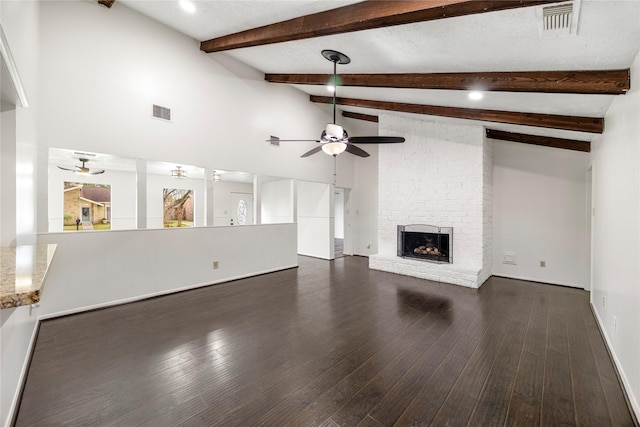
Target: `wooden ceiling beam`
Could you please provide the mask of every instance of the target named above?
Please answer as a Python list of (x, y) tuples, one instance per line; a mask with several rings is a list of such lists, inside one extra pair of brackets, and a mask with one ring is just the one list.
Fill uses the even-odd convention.
[(591, 145), (589, 141), (584, 141), (533, 135), (508, 132), (490, 129), (486, 129), (486, 137), (492, 139), (516, 142), (541, 146), (551, 147), (571, 150), (585, 152), (590, 152)]
[(342, 111), (342, 115), (343, 117), (372, 122), (378, 123), (378, 116), (352, 112), (346, 111)]
[[(557, 115), (491, 110), (426, 105), (358, 99), (337, 97), (335, 102), (340, 105), (417, 114), (429, 115), (462, 119), (483, 121), (548, 128), (595, 133), (602, 133), (604, 129), (604, 118)], [(332, 97), (310, 95), (310, 101), (318, 103), (332, 103)]]
[[(557, 93), (586, 94), (610, 94), (615, 95), (624, 94), (630, 90), (630, 69), (619, 70), (575, 71), (492, 72), (440, 73), (380, 74), (340, 74), (340, 86), (395, 88), (464, 90)], [(311, 85), (326, 85), (332, 75), (326, 74), (265, 74), (265, 81), (276, 83)]]
[(98, 3), (107, 7), (107, 8), (111, 8), (113, 4), (114, 4), (116, 0), (98, 0)]
[(556, 2), (558, 0), (418, 0), (408, 1), (386, 0), (369, 0), (334, 9), (298, 17), (292, 19), (215, 38), (201, 42), (201, 50), (208, 53), (248, 47), (257, 46), (345, 33), (413, 23), (488, 12), (525, 7)]

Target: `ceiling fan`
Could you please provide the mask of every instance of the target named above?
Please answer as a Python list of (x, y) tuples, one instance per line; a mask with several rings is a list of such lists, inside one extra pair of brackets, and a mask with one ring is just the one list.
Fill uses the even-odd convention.
[(65, 168), (65, 167), (58, 166), (58, 168), (62, 170), (71, 171), (76, 174), (81, 175), (96, 175), (101, 174), (105, 172), (105, 170), (97, 170), (91, 171), (87, 166), (86, 168), (85, 163), (89, 161), (88, 159), (82, 158), (77, 159), (82, 162), (82, 166), (77, 166), (76, 165), (74, 169)]
[(361, 157), (368, 157), (369, 153), (358, 147), (352, 144), (372, 144), (395, 143), (401, 143), (405, 141), (404, 137), (373, 136), (349, 137), (346, 131), (342, 126), (336, 124), (336, 106), (337, 76), (336, 69), (338, 64), (348, 64), (351, 62), (348, 56), (340, 52), (333, 50), (322, 50), (323, 57), (333, 63), (333, 77), (332, 81), (333, 89), (333, 123), (328, 123), (319, 140), (277, 140), (281, 142), (301, 142), (312, 141), (322, 144), (301, 155), (302, 158), (308, 157), (320, 151), (335, 157), (345, 151)]

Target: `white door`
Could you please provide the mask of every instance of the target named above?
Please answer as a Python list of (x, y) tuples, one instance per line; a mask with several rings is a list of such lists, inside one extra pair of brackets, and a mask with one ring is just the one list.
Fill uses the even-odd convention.
[(244, 225), (253, 224), (253, 194), (249, 193), (236, 193), (232, 192), (230, 195), (230, 205), (229, 214), (231, 225)]

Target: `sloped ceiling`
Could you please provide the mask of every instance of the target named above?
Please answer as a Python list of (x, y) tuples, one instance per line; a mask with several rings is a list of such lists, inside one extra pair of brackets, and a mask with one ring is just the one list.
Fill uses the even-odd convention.
[[(338, 66), (338, 74), (411, 73), (455, 73), (611, 70), (627, 70), (640, 49), (640, 1), (575, 0), (573, 4), (577, 26), (569, 36), (554, 37), (542, 34), (542, 8), (553, 3), (466, 15), (302, 39), (215, 52), (208, 55), (229, 55), (267, 74), (330, 74), (333, 65), (320, 55), (322, 49), (334, 49), (349, 55), (352, 63)], [(467, 109), (501, 111), (602, 119), (614, 97), (623, 95), (568, 93), (546, 93), (545, 89), (532, 82), (528, 92), (506, 91), (485, 91), (483, 100), (475, 101), (468, 99), (469, 90), (368, 87), (338, 87), (338, 97)], [(253, 28), (338, 8), (346, 13), (355, 1), (197, 1), (195, 14), (184, 13), (177, 1), (155, 1), (117, 0), (113, 7), (130, 7), (202, 42)], [(478, 121), (495, 130), (550, 137), (591, 141), (599, 131), (488, 121), (481, 117)], [(325, 87), (319, 85), (291, 84), (297, 89), (315, 96), (330, 96)], [(383, 110), (358, 106), (339, 105), (340, 110), (371, 115), (378, 115)], [(397, 3), (427, 4), (462, 3), (458, 0)], [(430, 120), (464, 120), (456, 117), (444, 118), (429, 115)], [(333, 16), (336, 24), (349, 16), (338, 14)], [(389, 2), (373, 2), (381, 8)], [(479, 2), (491, 5), (499, 2)]]

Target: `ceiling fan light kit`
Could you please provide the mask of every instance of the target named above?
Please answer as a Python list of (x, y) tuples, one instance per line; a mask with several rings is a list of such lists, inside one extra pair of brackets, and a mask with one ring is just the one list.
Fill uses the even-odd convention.
[(334, 157), (340, 154), (346, 150), (347, 148), (347, 144), (343, 142), (327, 142), (329, 143), (324, 143), (322, 146), (322, 151), (329, 155), (334, 156)]
[(186, 171), (181, 168), (183, 167), (179, 166), (176, 166), (176, 169), (172, 170), (171, 171), (171, 175), (173, 178), (180, 179), (186, 178)]
[[(320, 151), (335, 157), (346, 151), (360, 157), (368, 157), (369, 153), (354, 145), (354, 143), (363, 144), (401, 143), (406, 140), (401, 137), (366, 136), (349, 138), (348, 134), (344, 128), (336, 123), (336, 94), (339, 81), (336, 68), (338, 64), (347, 64), (351, 62), (350, 58), (345, 54), (329, 49), (321, 51), (323, 57), (333, 63), (333, 75), (330, 82), (333, 82), (333, 123), (327, 124), (325, 129), (322, 133), (320, 139), (314, 141), (320, 143), (321, 147), (316, 147), (303, 154), (301, 157), (308, 157)], [(311, 141), (309, 140), (283, 140), (286, 141)], [(331, 87), (331, 83), (327, 87)]]
[(89, 160), (85, 158), (81, 158), (77, 159), (83, 164), (80, 166), (75, 166), (75, 169), (66, 168), (59, 166), (57, 167), (62, 170), (70, 171), (77, 175), (84, 176), (96, 175), (101, 174), (105, 172), (105, 170), (96, 170), (92, 171), (85, 165)]

